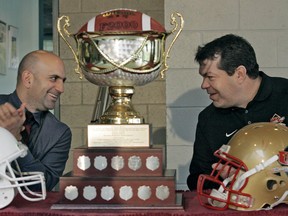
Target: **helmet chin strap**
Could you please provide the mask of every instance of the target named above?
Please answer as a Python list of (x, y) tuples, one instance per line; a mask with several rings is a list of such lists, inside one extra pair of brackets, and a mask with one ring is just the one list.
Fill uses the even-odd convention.
[(264, 162), (261, 163), (257, 165), (253, 168), (249, 170), (244, 173), (238, 178), (237, 179), (234, 184), (233, 187), (234, 190), (238, 190), (243, 184), (245, 180), (246, 179), (251, 176), (258, 172), (259, 172), (263, 170), (270, 165), (279, 159), (278, 155), (275, 155), (273, 156)]
[[(222, 199), (223, 200), (227, 200), (227, 192), (224, 192), (224, 190), (227, 184), (233, 179), (234, 175), (234, 174), (229, 177), (228, 177), (223, 181), (224, 187), (221, 185), (218, 190), (214, 189), (213, 188), (210, 194), (210, 196)], [(226, 204), (225, 202), (221, 202), (210, 198), (208, 198), (208, 202), (213, 206), (215, 206), (223, 208)]]

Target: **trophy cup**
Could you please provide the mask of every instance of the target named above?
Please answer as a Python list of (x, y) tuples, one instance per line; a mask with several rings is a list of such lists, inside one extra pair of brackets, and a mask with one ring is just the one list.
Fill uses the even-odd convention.
[[(68, 16), (63, 16), (58, 19), (58, 31), (72, 52), (77, 65), (76, 71), (82, 79), (83, 74), (87, 80), (101, 87), (108, 87), (112, 102), (99, 119), (99, 124), (88, 124), (88, 149), (86, 146), (73, 149), (73, 172), (60, 178), (60, 191), (62, 198), (59, 205), (53, 208), (68, 208), (80, 205), (81, 209), (108, 208), (104, 205), (113, 205), (117, 208), (131, 208), (140, 209), (148, 207), (155, 208), (183, 209), (181, 198), (176, 200), (175, 186), (176, 170), (166, 170), (164, 163), (164, 150), (163, 146), (150, 145), (150, 125), (146, 123), (141, 115), (134, 110), (131, 100), (135, 86), (141, 86), (153, 81), (161, 74), (162, 78), (168, 68), (167, 59), (171, 48), (183, 28), (183, 20), (181, 15), (177, 13), (171, 15), (171, 23), (175, 28), (169, 33), (157, 22), (147, 15), (134, 10), (126, 9), (117, 9), (102, 13), (91, 19), (74, 35), (70, 34), (67, 29), (70, 25)], [(176, 33), (167, 51), (165, 51), (165, 39), (172, 33)], [(72, 35), (76, 41), (77, 52), (75, 51), (67, 40)], [(180, 20), (180, 27), (176, 21), (176, 15)], [(63, 20), (65, 25), (60, 27)]]
[[(171, 24), (175, 26), (171, 32), (166, 32), (162, 25), (147, 15), (137, 11), (129, 9), (117, 9), (115, 10), (107, 11), (91, 19), (85, 24), (80, 29), (76, 34), (71, 34), (67, 29), (70, 25), (69, 17), (63, 16), (59, 18), (57, 27), (60, 35), (71, 50), (77, 65), (76, 72), (82, 80), (83, 75), (88, 81), (99, 86), (108, 86), (110, 95), (112, 100), (109, 106), (99, 120), (99, 124), (140, 124), (145, 122), (143, 117), (134, 109), (131, 100), (134, 93), (134, 86), (142, 86), (156, 79), (159, 75), (164, 76), (164, 72), (168, 69), (167, 62), (170, 50), (183, 28), (183, 20), (181, 15), (177, 13), (171, 15)], [(170, 34), (177, 32), (168, 49), (165, 52), (165, 40)], [(73, 36), (76, 41), (77, 51), (74, 51), (67, 38)], [(180, 17), (180, 26), (179, 26), (175, 16)], [(61, 28), (61, 22), (65, 23)]]

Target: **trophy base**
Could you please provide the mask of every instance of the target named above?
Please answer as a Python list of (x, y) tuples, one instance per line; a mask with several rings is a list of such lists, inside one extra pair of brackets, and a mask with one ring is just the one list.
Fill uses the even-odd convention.
[(134, 87), (128, 86), (112, 86), (110, 87), (109, 88), (109, 93), (112, 99), (111, 103), (102, 116), (100, 117), (99, 122), (101, 124), (142, 124), (144, 123), (144, 119), (139, 113), (135, 111), (131, 102), (132, 95), (134, 94)]
[(167, 205), (168, 204), (156, 204), (144, 205), (142, 204), (138, 205), (134, 205), (114, 204), (95, 204), (97, 203), (91, 204), (72, 204), (56, 203), (51, 206), (51, 209), (56, 210), (67, 210), (65, 209), (74, 210), (107, 210), (111, 211), (115, 210), (119, 211), (120, 210), (151, 210), (178, 210), (184, 211), (184, 201), (183, 194), (181, 193), (176, 193), (176, 199), (175, 203)]
[[(66, 174), (60, 178), (59, 192), (62, 199), (60, 201), (61, 204), (91, 204), (96, 203), (102, 205), (131, 205), (135, 206), (168, 205), (175, 205), (176, 198), (175, 187), (176, 169), (168, 169), (160, 176), (131, 176), (127, 177), (123, 176), (114, 176), (112, 172), (109, 176), (102, 177), (94, 176), (74, 176), (72, 172)], [(93, 188), (96, 188), (94, 199), (87, 199), (87, 195), (93, 194)], [(79, 193), (75, 193), (75, 191), (79, 191)]]

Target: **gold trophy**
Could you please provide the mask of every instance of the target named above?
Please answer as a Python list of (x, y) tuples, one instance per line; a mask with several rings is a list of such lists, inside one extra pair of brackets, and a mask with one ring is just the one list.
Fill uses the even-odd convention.
[[(96, 85), (109, 87), (109, 93), (111, 97), (111, 103), (99, 120), (99, 124), (141, 124), (145, 123), (144, 119), (138, 112), (134, 110), (131, 100), (134, 93), (134, 86), (141, 86), (153, 81), (161, 74), (162, 78), (168, 68), (167, 61), (170, 50), (183, 28), (184, 21), (180, 13), (175, 13), (171, 15), (171, 23), (174, 27), (171, 32), (166, 32), (163, 26), (149, 16), (140, 12), (129, 9), (117, 9), (104, 12), (91, 19), (84, 25), (80, 29), (76, 34), (69, 33), (70, 19), (66, 16), (59, 17), (57, 28), (60, 35), (71, 50), (77, 65), (76, 72), (82, 80), (83, 74), (87, 80)], [(165, 47), (166, 37), (175, 32), (176, 34), (166, 52)], [(67, 39), (72, 36), (76, 41), (77, 52), (74, 50)], [(179, 24), (176, 18), (181, 19)]]
[[(68, 16), (63, 16), (58, 19), (58, 31), (73, 53), (77, 66), (76, 71), (82, 79), (83, 74), (87, 80), (101, 87), (109, 88), (109, 92), (112, 99), (111, 103), (99, 120), (99, 124), (88, 124), (88, 146), (73, 149), (73, 172), (60, 178), (60, 191), (61, 201), (59, 205), (53, 208), (66, 208), (77, 207), (90, 209), (105, 208), (110, 204), (119, 209), (148, 209), (159, 209), (168, 208), (183, 209), (181, 194), (176, 194), (175, 189), (176, 170), (165, 170), (164, 146), (150, 145), (150, 125), (146, 123), (139, 113), (134, 110), (131, 101), (135, 86), (142, 86), (156, 79), (159, 75), (163, 76), (168, 67), (167, 60), (171, 48), (183, 28), (183, 20), (181, 15), (177, 13), (171, 15), (171, 22), (174, 26), (173, 30), (169, 33), (157, 22), (147, 15), (134, 10), (126, 9), (117, 9), (102, 13), (91, 19), (75, 34), (70, 34), (67, 29), (70, 25)], [(167, 51), (165, 51), (165, 39), (172, 33), (176, 33)], [(74, 51), (67, 39), (72, 35), (76, 41), (77, 51)], [(176, 17), (180, 18), (180, 25), (176, 21)], [(61, 28), (61, 21), (65, 22)]]

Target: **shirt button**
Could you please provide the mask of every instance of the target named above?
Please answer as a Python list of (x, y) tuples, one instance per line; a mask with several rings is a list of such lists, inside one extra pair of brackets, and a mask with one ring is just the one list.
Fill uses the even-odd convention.
[(248, 124), (251, 124), (253, 122), (249, 121), (248, 120)]
[(250, 111), (247, 110), (245, 110), (245, 114), (246, 114)]

